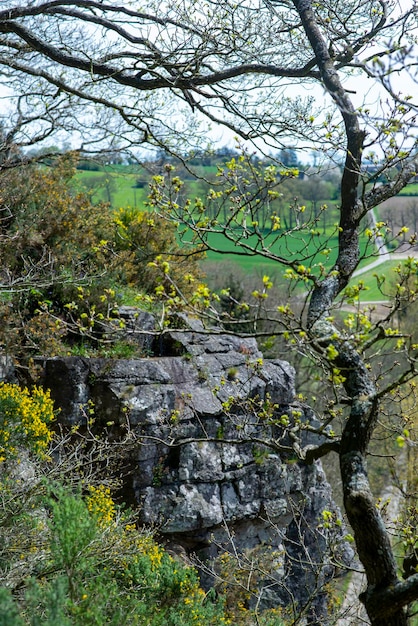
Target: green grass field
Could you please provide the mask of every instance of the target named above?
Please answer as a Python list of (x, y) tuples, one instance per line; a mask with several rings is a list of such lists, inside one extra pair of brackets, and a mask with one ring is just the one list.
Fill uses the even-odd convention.
[(148, 187), (146, 183), (144, 187), (139, 188), (135, 187), (136, 181), (140, 178), (146, 181), (145, 176), (138, 172), (133, 172), (128, 169), (122, 172), (112, 169), (108, 171), (77, 171), (74, 181), (77, 190), (82, 190), (89, 194), (93, 203), (105, 202), (109, 203), (113, 208), (126, 207), (145, 208), (148, 192)]
[[(294, 232), (291, 237), (287, 236), (274, 243), (271, 247), (271, 253), (282, 257), (288, 261), (295, 261), (313, 268), (314, 265), (321, 263), (327, 267), (331, 267), (336, 259), (338, 240), (338, 235), (334, 233), (329, 235), (321, 234), (312, 236), (309, 232)], [(222, 261), (225, 257), (225, 253), (229, 253), (230, 258), (247, 271), (261, 266), (273, 268), (278, 266), (278, 261), (273, 259), (267, 259), (260, 255), (238, 254), (242, 248), (225, 239), (222, 234), (210, 234), (209, 241), (211, 246), (222, 250), (223, 254), (208, 251), (207, 258), (213, 261)], [(365, 239), (361, 241), (361, 254), (365, 256), (366, 248), (369, 255), (371, 253), (369, 241)], [(269, 234), (266, 238), (267, 245), (274, 236)], [(361, 261), (361, 266), (369, 264), (370, 260)], [(328, 249), (330, 254), (322, 254)], [(250, 237), (246, 242), (252, 243)]]
[[(94, 203), (107, 202), (114, 208), (131, 206), (144, 210), (146, 206), (150, 173), (137, 166), (123, 166), (114, 165), (103, 171), (92, 171), (78, 170), (74, 179), (74, 189), (86, 191)], [(329, 235), (323, 233), (313, 236), (308, 233), (299, 232), (276, 241), (271, 248), (271, 252), (288, 260), (297, 260), (301, 263), (313, 268), (315, 264), (322, 263), (329, 268), (336, 260), (337, 234), (328, 229)], [(227, 275), (235, 264), (246, 274), (254, 273), (272, 275), (282, 274), (286, 270), (277, 260), (269, 259), (257, 254), (238, 254), (245, 250), (227, 240), (223, 235), (214, 233), (210, 235), (209, 242), (212, 247), (222, 250), (222, 253), (208, 252), (206, 258), (211, 267), (216, 263), (218, 273)], [(385, 299), (392, 290), (396, 275), (391, 271), (399, 262), (386, 262), (352, 281), (362, 280), (367, 288), (362, 297), (363, 301), (376, 301)], [(202, 193), (201, 182), (186, 180), (186, 186), (191, 197)], [(385, 275), (386, 278), (382, 292), (378, 287), (374, 274)], [(408, 195), (418, 193), (418, 182), (408, 186), (403, 192)], [(206, 171), (203, 167), (201, 173), (209, 176), (214, 174), (217, 168), (213, 167)], [(361, 244), (361, 252), (364, 256), (368, 242), (364, 239)], [(372, 262), (374, 258), (361, 261), (360, 268)], [(330, 249), (330, 253), (325, 255), (321, 252), (325, 249)], [(300, 289), (304, 289), (306, 285), (301, 280)], [(271, 234), (267, 239), (267, 243), (273, 239)], [(139, 179), (142, 186), (135, 186)], [(247, 242), (256, 243), (250, 238)], [(367, 252), (371, 252), (370, 247)]]
[[(151, 179), (151, 174), (143, 168), (136, 166), (112, 165), (101, 171), (78, 170), (73, 180), (74, 188), (89, 194), (93, 203), (105, 202), (110, 204), (111, 208), (130, 207), (145, 209), (149, 190), (149, 183)], [(191, 196), (202, 194), (202, 184), (198, 181), (185, 178), (185, 186)], [(207, 177), (213, 177), (216, 173), (216, 166), (204, 168), (196, 168), (202, 170), (201, 174)], [(140, 181), (140, 187), (137, 186), (137, 181)]]
[[(394, 292), (396, 283), (398, 279), (397, 274), (394, 270), (399, 264), (400, 260), (395, 260), (391, 261), (386, 261), (380, 265), (361, 275), (353, 278), (353, 284), (362, 279), (367, 290), (363, 292), (361, 300), (366, 301), (381, 301), (388, 300)], [(380, 287), (379, 286), (377, 276), (379, 277), (379, 281), (384, 280)]]
[(400, 191), (399, 195), (414, 196), (418, 196), (418, 183), (410, 183)]

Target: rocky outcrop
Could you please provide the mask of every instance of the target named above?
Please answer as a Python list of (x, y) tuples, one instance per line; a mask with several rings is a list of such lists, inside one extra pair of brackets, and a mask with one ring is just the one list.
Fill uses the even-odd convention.
[[(213, 332), (207, 333), (199, 322), (189, 322), (189, 326), (154, 338), (147, 334), (147, 349), (155, 356), (126, 360), (72, 357), (47, 359), (44, 364), (45, 382), (61, 412), (58, 420), (67, 425), (86, 423), (86, 404), (94, 406), (95, 428), (106, 426), (114, 436), (126, 429), (131, 431), (137, 444), (130, 456), (131, 473), (125, 484), (125, 499), (138, 504), (140, 522), (152, 525), (172, 548), (195, 554), (204, 563), (226, 550), (237, 551), (252, 565), (261, 595), (261, 606), (302, 602), (313, 596), (311, 623), (325, 623), (326, 607), (322, 587), (334, 572), (329, 551), (339, 551), (339, 559), (350, 556), (340, 537), (324, 527), (322, 511), (328, 511), (337, 516), (330, 489), (319, 462), (308, 465), (298, 462), (292, 451), (286, 426), (293, 419), (315, 424), (311, 410), (299, 405), (295, 398), (294, 371), (286, 361), (263, 359), (255, 341)], [(204, 584), (212, 584), (211, 575), (202, 566)], [(263, 444), (267, 440), (276, 442), (272, 449)]]

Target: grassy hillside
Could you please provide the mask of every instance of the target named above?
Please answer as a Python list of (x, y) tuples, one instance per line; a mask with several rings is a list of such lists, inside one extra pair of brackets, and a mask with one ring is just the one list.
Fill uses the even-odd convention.
[(401, 189), (400, 195), (413, 196), (418, 196), (418, 182), (408, 184), (402, 191)]
[(108, 202), (114, 208), (131, 206), (138, 208), (143, 208), (147, 198), (148, 189), (147, 184), (141, 188), (135, 187), (136, 182), (140, 177), (144, 177), (144, 183), (146, 180), (144, 174), (131, 168), (126, 168), (122, 171), (115, 166), (105, 171), (91, 171), (79, 170), (76, 175), (74, 181), (78, 189), (83, 190), (89, 194), (93, 202), (97, 203), (102, 202)]
[[(74, 187), (89, 194), (94, 203), (107, 202), (113, 208), (130, 206), (142, 210), (146, 208), (149, 185), (152, 174), (140, 166), (113, 165), (99, 171), (78, 170), (74, 179)], [(319, 235), (312, 236), (307, 232), (299, 232), (276, 241), (271, 251), (289, 260), (296, 259), (308, 256), (307, 265), (322, 263), (329, 268), (335, 261), (338, 238), (334, 227), (322, 223), (318, 225)], [(221, 250), (223, 253), (208, 252), (204, 263), (209, 272), (213, 273), (215, 267), (219, 279), (231, 273), (231, 267), (238, 266), (244, 273), (271, 274), (284, 273), (275, 261), (257, 255), (243, 254), (244, 250), (236, 247), (232, 241), (228, 241), (220, 234), (211, 234), (209, 240), (211, 245)], [(398, 264), (394, 261), (385, 263), (367, 273), (362, 274), (359, 278), (364, 282), (367, 288), (363, 296), (363, 300), (382, 300), (384, 297), (378, 287), (374, 274), (386, 274), (385, 291), (396, 280), (392, 268)], [(185, 182), (185, 195), (190, 197), (203, 196), (208, 186), (203, 180), (193, 180), (189, 173), (185, 170), (180, 173)], [(325, 198), (316, 198), (317, 205), (328, 203), (329, 224), (335, 223), (338, 218), (335, 201)], [(198, 167), (202, 179), (213, 180), (216, 173), (216, 165)], [(413, 183), (403, 190), (403, 195), (410, 196), (418, 193), (418, 183)], [(368, 242), (365, 238), (362, 244), (362, 254), (365, 250)], [(361, 261), (363, 267), (375, 259)], [(329, 254), (323, 255), (324, 249), (331, 249)], [(305, 200), (308, 207), (312, 204)]]
[[(98, 171), (86, 170), (77, 170), (74, 180), (74, 185), (77, 189), (82, 190), (89, 194), (94, 203), (105, 202), (109, 203), (112, 208), (126, 207), (145, 208), (149, 190), (149, 186), (153, 173), (140, 166), (112, 165), (104, 167)], [(202, 195), (204, 184), (198, 181), (193, 180), (187, 171), (183, 171), (179, 173), (185, 182), (185, 187), (190, 195)], [(207, 179), (213, 178), (216, 174), (216, 166), (201, 167), (195, 169), (201, 176)]]

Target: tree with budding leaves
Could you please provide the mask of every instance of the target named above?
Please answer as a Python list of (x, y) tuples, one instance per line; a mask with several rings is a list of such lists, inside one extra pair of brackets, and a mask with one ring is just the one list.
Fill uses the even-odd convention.
[[(282, 179), (297, 173), (281, 167), (259, 168), (249, 156), (235, 159), (219, 174), (226, 187), (214, 186), (206, 200), (182, 201), (181, 182), (170, 172), (155, 181), (150, 200), (157, 210), (186, 227), (185, 235), (204, 249), (226, 250), (212, 234), (221, 235), (233, 245), (236, 254), (259, 255), (284, 267), (290, 280), (302, 280), (305, 286), (305, 306), (298, 317), (285, 305), (280, 308), (282, 329), (324, 363), (337, 387), (336, 400), (347, 412), (341, 435), (309, 453), (311, 459), (333, 450), (339, 454), (345, 509), (367, 577), (367, 588), (361, 597), (373, 626), (399, 626), (408, 623), (407, 605), (418, 598), (418, 573), (403, 579), (399, 576), (390, 539), (369, 486), (366, 459), (385, 396), (411, 384), (416, 375), (416, 344), (390, 323), (397, 311), (416, 298), (416, 262), (410, 258), (399, 270), (399, 278), (388, 314), (376, 323), (359, 314), (340, 325), (333, 314), (339, 297), (357, 298), (362, 286), (350, 284), (359, 263), (362, 225), (371, 211), (400, 192), (417, 172), (416, 139), (416, 84), (415, 35), (418, 6), (414, 0), (406, 3), (389, 0), (354, 0), (313, 2), (309, 0), (268, 0), (253, 2), (181, 1), (164, 5), (149, 0), (144, 4), (88, 0), (4, 1), (0, 10), (0, 64), (3, 85), (9, 88), (16, 105), (2, 138), (22, 148), (61, 132), (69, 132), (82, 151), (133, 150), (143, 144), (184, 153), (207, 131), (206, 123), (219, 124), (262, 151), (285, 149), (289, 145), (299, 154), (309, 149), (342, 167), (341, 187), (334, 249), (314, 243), (318, 215), (311, 219), (295, 201), (293, 228), (285, 232), (275, 203)], [(371, 355), (385, 353), (394, 355), (389, 377), (375, 369)], [(260, 206), (271, 208), (269, 231), (259, 229), (257, 217)], [(364, 234), (372, 241), (386, 227), (379, 223)], [(263, 301), (270, 285), (268, 277), (253, 298)], [(302, 243), (295, 253), (288, 243), (300, 234)], [(0, 166), (13, 166), (18, 160), (14, 151)], [(320, 251), (333, 260), (329, 264), (316, 261)], [(181, 298), (174, 283), (167, 299)]]

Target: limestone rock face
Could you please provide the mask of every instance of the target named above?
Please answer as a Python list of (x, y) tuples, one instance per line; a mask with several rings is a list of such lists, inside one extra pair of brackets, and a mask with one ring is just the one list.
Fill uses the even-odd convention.
[[(327, 547), (331, 538), (321, 525), (323, 510), (336, 511), (330, 489), (319, 462), (307, 465), (296, 461), (285, 429), (273, 424), (272, 416), (284, 416), (284, 423), (294, 415), (303, 423), (316, 421), (310, 410), (299, 405), (295, 398), (294, 371), (287, 362), (280, 360), (264, 361), (255, 341), (218, 333), (206, 333), (200, 323), (194, 322), (187, 327), (154, 339), (152, 349), (157, 356), (127, 360), (73, 357), (47, 359), (44, 364), (45, 382), (60, 410), (60, 421), (68, 425), (83, 424), (86, 418), (83, 407), (89, 402), (94, 404), (95, 426), (106, 425), (116, 432), (128, 427), (139, 441), (129, 460), (131, 471), (124, 494), (128, 501), (139, 505), (140, 522), (154, 526), (163, 538), (202, 559), (211, 559), (223, 550), (237, 550), (272, 571), (272, 579), (266, 580), (260, 607), (287, 603), (314, 595), (313, 617), (324, 624), (325, 601), (318, 588), (332, 573)], [(277, 442), (275, 449), (262, 444), (266, 437)], [(206, 585), (211, 583), (210, 576), (202, 576)], [(345, 545), (337, 540), (340, 553)]]
[(12, 358), (8, 356), (0, 354), (0, 381), (12, 383), (16, 383), (17, 379), (16, 377)]

